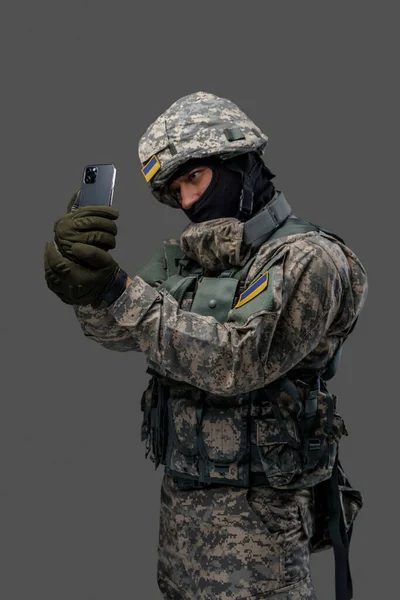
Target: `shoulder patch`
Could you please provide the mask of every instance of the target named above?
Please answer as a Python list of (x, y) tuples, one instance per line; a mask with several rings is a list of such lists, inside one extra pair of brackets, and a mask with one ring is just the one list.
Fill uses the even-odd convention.
[(260, 293), (267, 288), (269, 279), (269, 272), (267, 271), (264, 273), (241, 294), (236, 305), (235, 304), (234, 308), (238, 308), (242, 306), (254, 298)]
[(141, 171), (144, 176), (146, 180), (148, 183), (161, 168), (161, 164), (155, 154), (150, 159), (143, 167)]

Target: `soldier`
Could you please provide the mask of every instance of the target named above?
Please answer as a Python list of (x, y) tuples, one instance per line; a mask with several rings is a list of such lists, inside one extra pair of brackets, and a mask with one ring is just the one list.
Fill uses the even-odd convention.
[(361, 262), (337, 235), (293, 216), (289, 203), (272, 182), (274, 176), (261, 158), (268, 138), (233, 102), (200, 91), (179, 99), (148, 128), (138, 144), (143, 174), (154, 196), (161, 202), (183, 210), (190, 220), (179, 240), (166, 240), (158, 253), (131, 279), (108, 253), (115, 245), (117, 210), (104, 207), (79, 207), (79, 191), (72, 197), (68, 213), (55, 223), (55, 239), (45, 247), (45, 274), (48, 287), (65, 302), (72, 305), (85, 335), (111, 350), (145, 352), (151, 379), (142, 399), (142, 437), (152, 461), (165, 466), (161, 495), (158, 574), (158, 586), (168, 600), (316, 599), (309, 568), (310, 553), (334, 546), (336, 597), (341, 600), (353, 597), (348, 560), (348, 546), (354, 519), (362, 505), (361, 493), (351, 488), (338, 459), (339, 440), (347, 431), (326, 382), (335, 374), (343, 342), (354, 327), (367, 295), (367, 277)]

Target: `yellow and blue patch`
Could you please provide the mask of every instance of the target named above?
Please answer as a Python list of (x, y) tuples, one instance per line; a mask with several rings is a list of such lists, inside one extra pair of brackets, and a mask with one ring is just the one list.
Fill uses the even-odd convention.
[(148, 183), (161, 168), (161, 165), (159, 161), (156, 156), (157, 155), (153, 155), (150, 159), (143, 167), (141, 171), (146, 180)]
[(262, 275), (249, 287), (241, 294), (236, 305), (235, 304), (234, 308), (238, 308), (245, 304), (254, 298), (264, 290), (267, 288), (268, 284), (269, 277), (268, 275), (268, 271), (267, 271)]

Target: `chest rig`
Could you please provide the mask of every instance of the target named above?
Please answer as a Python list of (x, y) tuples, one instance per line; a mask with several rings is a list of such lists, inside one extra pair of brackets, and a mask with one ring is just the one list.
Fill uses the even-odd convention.
[[(251, 484), (266, 484), (282, 488), (299, 487), (299, 478), (302, 485), (312, 485), (329, 477), (334, 464), (338, 440), (345, 431), (344, 424), (335, 411), (335, 398), (328, 393), (324, 381), (335, 372), (339, 358), (338, 352), (323, 377), (318, 373), (296, 374), (295, 378), (285, 377), (262, 389), (232, 397), (216, 396), (194, 387), (166, 379), (149, 369), (152, 378), (142, 398), (143, 421), (142, 438), (147, 443), (147, 452), (157, 468), (161, 462), (179, 487), (200, 487), (210, 484), (227, 484), (247, 487)], [(221, 323), (226, 322), (228, 313), (235, 304), (243, 290), (247, 275), (256, 256), (256, 251), (263, 243), (297, 233), (321, 230), (317, 226), (291, 216), (291, 208), (281, 192), (264, 210), (244, 224), (244, 242), (253, 249), (252, 256), (243, 267), (227, 269), (218, 275), (208, 276), (201, 265), (184, 256), (178, 245), (166, 245), (166, 274), (158, 289), (164, 289), (176, 299), (182, 309), (205, 316), (212, 316)], [(151, 271), (160, 267), (150, 264), (138, 274), (148, 280), (155, 276)]]
[[(293, 372), (262, 389), (229, 397), (216, 396), (192, 386), (162, 377), (153, 369), (147, 369), (152, 378), (142, 397), (141, 407), (143, 412), (142, 440), (146, 442), (146, 453), (158, 468), (161, 463), (179, 488), (198, 488), (216, 484), (237, 486), (266, 485), (281, 489), (312, 487), (319, 491), (323, 506), (329, 498), (329, 510), (317, 515), (318, 527), (311, 547), (315, 551), (334, 546), (336, 559), (338, 600), (350, 598), (351, 579), (347, 559), (349, 536), (354, 518), (362, 504), (360, 494), (351, 488), (338, 460), (338, 447), (341, 436), (348, 434), (343, 421), (336, 411), (336, 397), (328, 392), (326, 382), (335, 374), (340, 358), (341, 345), (324, 372)], [(183, 310), (214, 318), (222, 324), (244, 289), (245, 281), (258, 249), (263, 243), (294, 234), (320, 230), (344, 242), (341, 238), (315, 225), (291, 216), (291, 209), (282, 193), (262, 211), (244, 225), (244, 240), (254, 251), (245, 266), (226, 270), (217, 275), (209, 276), (200, 265), (184, 256), (178, 245), (167, 245), (165, 259), (167, 264), (160, 268), (160, 256), (137, 274), (150, 283), (162, 281), (158, 289), (167, 290), (178, 302)], [(343, 491), (347, 486), (349, 492), (344, 500)]]

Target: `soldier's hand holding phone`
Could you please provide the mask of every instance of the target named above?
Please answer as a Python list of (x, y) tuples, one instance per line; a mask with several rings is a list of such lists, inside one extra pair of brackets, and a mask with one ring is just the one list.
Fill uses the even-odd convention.
[(119, 211), (111, 207), (116, 171), (113, 165), (92, 165), (84, 168), (81, 189), (74, 194), (68, 205), (68, 213), (54, 223), (54, 241), (47, 243), (44, 251), (45, 277), (48, 287), (61, 299), (68, 304), (81, 305), (91, 304), (95, 308), (103, 301), (111, 304), (125, 288), (127, 276), (119, 267), (108, 251), (115, 248), (117, 229), (115, 221), (119, 216)]

